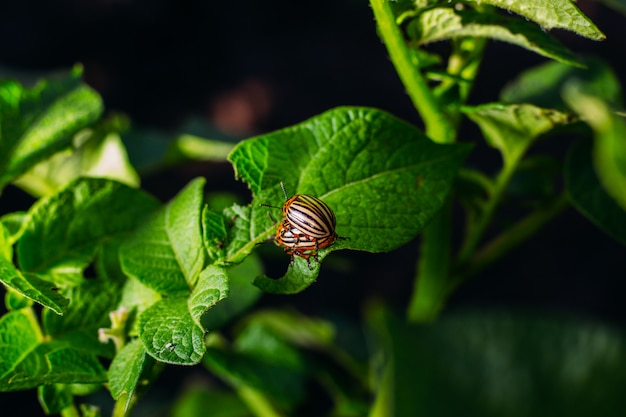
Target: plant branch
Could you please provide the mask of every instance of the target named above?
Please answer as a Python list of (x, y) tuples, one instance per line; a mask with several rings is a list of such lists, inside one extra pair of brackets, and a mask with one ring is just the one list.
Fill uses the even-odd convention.
[(482, 211), (478, 217), (477, 222), (469, 226), (467, 236), (463, 244), (459, 253), (457, 263), (462, 264), (466, 262), (471, 257), (484, 234), (486, 229), (490, 222), (496, 209), (499, 204), (508, 185), (516, 169), (518, 160), (504, 165), (494, 184), (493, 190)]
[(533, 212), (510, 228), (486, 244), (479, 250), (466, 262), (461, 264), (456, 268), (459, 272), (451, 282), (447, 292), (449, 294), (463, 282), (504, 256), (513, 249), (533, 235), (549, 221), (566, 209), (569, 205), (568, 198), (564, 192), (544, 207)]
[(391, 60), (413, 104), (424, 121), (426, 134), (434, 141), (440, 143), (451, 143), (454, 139), (455, 130), (445, 115), (419, 69), (419, 65), (415, 65), (414, 61), (415, 57), (410, 53), (402, 33), (396, 22), (388, 0), (370, 0), (374, 15), (378, 25), (380, 35), (386, 47)]

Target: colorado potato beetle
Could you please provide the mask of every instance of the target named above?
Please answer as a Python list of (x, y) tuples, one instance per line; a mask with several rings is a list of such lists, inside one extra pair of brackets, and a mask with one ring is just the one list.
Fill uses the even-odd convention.
[(281, 187), (285, 196), (286, 201), (282, 208), (283, 214), (283, 220), (277, 228), (274, 240), (277, 245), (283, 247), (286, 253), (292, 257), (297, 256), (305, 258), (308, 263), (311, 256), (317, 259), (317, 251), (331, 245), (338, 237), (335, 231), (336, 223), (336, 218), (329, 206), (317, 197), (306, 194), (298, 194), (288, 197), (283, 183), (281, 182)]

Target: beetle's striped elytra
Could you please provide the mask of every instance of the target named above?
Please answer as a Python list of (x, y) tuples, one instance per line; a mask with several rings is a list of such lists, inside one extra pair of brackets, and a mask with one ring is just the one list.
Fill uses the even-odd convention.
[[(335, 231), (336, 223), (336, 218), (331, 208), (317, 197), (306, 194), (298, 194), (288, 197), (283, 183), (280, 182), (286, 201), (282, 208), (283, 218), (275, 233), (274, 240), (277, 245), (284, 248), (285, 252), (292, 257), (297, 256), (305, 258), (308, 263), (311, 256), (317, 259), (317, 251), (331, 245), (338, 237)], [(263, 204), (263, 206), (273, 207), (268, 205)]]
[(326, 238), (335, 235), (336, 219), (334, 214), (328, 205), (318, 198), (307, 194), (295, 195), (288, 199), (283, 207), (283, 212), (285, 217), (293, 227), (310, 237), (319, 239)]

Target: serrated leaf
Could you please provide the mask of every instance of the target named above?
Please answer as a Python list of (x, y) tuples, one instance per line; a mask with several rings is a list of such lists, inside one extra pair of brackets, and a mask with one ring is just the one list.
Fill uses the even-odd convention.
[(542, 27), (549, 30), (556, 28), (572, 31), (582, 36), (595, 40), (601, 40), (605, 39), (605, 35), (596, 27), (592, 21), (579, 10), (571, 0), (526, 0), (522, 1), (500, 0), (473, 0), (477, 3), (484, 4), (489, 4), (520, 15), (539, 24)]
[(593, 161), (596, 172), (601, 183), (609, 195), (615, 199), (622, 209), (626, 210), (626, 121), (624, 117), (613, 114), (607, 103), (600, 98), (584, 91), (584, 85), (577, 83), (568, 85), (564, 90), (564, 98), (573, 109), (591, 126), (594, 131)]
[(285, 201), (279, 186), (281, 180), (285, 183), (288, 193), (311, 194), (320, 198), (332, 208), (337, 218), (337, 234), (348, 239), (338, 241), (320, 254), (320, 259), (329, 251), (345, 248), (375, 252), (387, 251), (398, 247), (412, 239), (440, 207), (448, 192), (456, 171), (469, 151), (469, 145), (438, 145), (433, 143), (414, 127), (376, 109), (342, 107), (321, 114), (298, 125), (240, 143), (229, 156), (235, 167), (237, 175), (249, 185), (255, 195), (252, 205), (235, 218), (236, 237), (228, 241), (227, 260), (238, 259), (274, 233), (276, 226), (267, 215), (268, 209), (259, 205), (263, 203), (280, 207)]
[(166, 211), (167, 230), (175, 253), (180, 262), (181, 267), (190, 286), (194, 286), (199, 274), (204, 267), (207, 253), (204, 251), (201, 230), (201, 212), (203, 205), (203, 189), (205, 182), (205, 178), (197, 178), (191, 182), (165, 207)]
[(501, 152), (505, 164), (511, 164), (518, 160), (538, 137), (559, 125), (563, 125), (574, 122), (572, 116), (552, 109), (544, 109), (528, 104), (519, 104), (505, 105), (497, 103), (493, 103), (474, 107), (464, 107), (461, 111), (479, 126), (487, 143)]
[(575, 66), (584, 66), (574, 54), (552, 37), (533, 24), (524, 20), (494, 14), (482, 13), (466, 10), (455, 10), (451, 8), (433, 8), (423, 12), (408, 25), (407, 32), (410, 38), (417, 40), (419, 44), (426, 44), (439, 41), (467, 37), (476, 37), (487, 38), (513, 44), (549, 58), (557, 60)]
[(68, 347), (64, 344), (57, 344), (53, 342), (39, 345), (20, 359), (9, 372), (0, 379), (0, 390), (6, 390), (10, 391), (30, 389), (43, 384), (64, 383), (101, 383), (106, 382), (106, 372), (98, 360), (94, 355)]
[(251, 206), (242, 206), (238, 204), (234, 204), (224, 210), (224, 215), (232, 219), (232, 223), (228, 230), (227, 238), (226, 259), (232, 263), (237, 263), (243, 261), (252, 251), (257, 244), (251, 234)]
[(194, 288), (188, 300), (189, 311), (194, 321), (198, 326), (202, 327), (201, 320), (203, 314), (221, 300), (229, 296), (229, 278), (224, 268), (215, 266), (209, 266), (201, 272), (197, 284)]
[(124, 272), (151, 288), (163, 294), (178, 296), (187, 295), (197, 280), (206, 260), (206, 254), (202, 240), (201, 225), (202, 191), (204, 180), (200, 178), (193, 181), (171, 201), (153, 214), (125, 241), (120, 250), (120, 260)]
[(227, 234), (226, 224), (223, 215), (220, 213), (214, 212), (205, 205), (202, 211), (202, 220), (203, 242), (209, 258), (209, 263), (213, 263), (224, 258)]
[(42, 315), (42, 324), (47, 336), (53, 338), (58, 341), (62, 340), (73, 346), (80, 346), (84, 350), (102, 356), (111, 356), (113, 346), (101, 343), (98, 339), (98, 329), (110, 326), (109, 312), (113, 311), (117, 306), (120, 296), (120, 286), (103, 280), (87, 280), (79, 285), (66, 290), (65, 294), (72, 301), (63, 317), (44, 311)]
[(17, 269), (8, 261), (4, 258), (0, 257), (0, 282), (23, 296), (48, 308), (61, 316), (65, 311), (70, 301), (59, 293), (54, 283), (40, 278), (36, 274), (28, 273), (23, 273)]
[(565, 174), (566, 188), (570, 199), (576, 208), (607, 234), (626, 245), (626, 212), (619, 206), (615, 200), (608, 195), (600, 183), (592, 166), (592, 141), (580, 141), (570, 148), (565, 165)]
[(112, 397), (118, 402), (123, 395), (126, 399), (126, 409), (128, 408), (129, 402), (135, 391), (140, 377), (143, 371), (146, 358), (146, 352), (143, 345), (140, 340), (136, 339), (123, 346), (125, 347), (117, 353), (108, 370), (109, 388)]
[(203, 338), (205, 331), (195, 323), (188, 309), (187, 298), (167, 298), (159, 301), (143, 312), (139, 318), (140, 338), (148, 354), (158, 360), (167, 363), (182, 365), (190, 365), (197, 364), (202, 358), (206, 349)]
[[(35, 348), (39, 343), (41, 339), (41, 335), (33, 322), (33, 318), (25, 311), (12, 311), (0, 317), (0, 380), (5, 378), (19, 361), (25, 353)], [(0, 390), (6, 390), (6, 387), (0, 386)]]
[(226, 323), (244, 312), (258, 300), (261, 295), (261, 291), (251, 283), (253, 277), (260, 275), (262, 271), (262, 266), (258, 256), (252, 254), (240, 263), (230, 267), (227, 270), (229, 281), (229, 294), (228, 298), (222, 300), (205, 313), (200, 320), (204, 329), (212, 330), (220, 327)]
[(140, 184), (138, 175), (128, 160), (128, 155), (118, 132), (124, 122), (114, 117), (88, 129), (84, 129), (76, 134), (73, 139), (73, 149), (57, 154), (35, 166), (15, 181), (15, 185), (27, 191), (32, 195), (41, 196), (53, 194), (61, 189), (72, 181), (80, 177), (106, 178), (120, 182), (136, 188)]
[(53, 341), (44, 343), (33, 317), (26, 310), (11, 311), (0, 318), (0, 391), (12, 391), (29, 389), (43, 384), (66, 383), (102, 383), (107, 379), (104, 370), (96, 357), (84, 352), (79, 351)]
[(70, 146), (72, 135), (98, 118), (103, 110), (102, 100), (96, 92), (80, 82), (81, 69), (76, 69), (67, 77), (57, 81), (41, 82), (31, 89), (25, 89), (16, 82), (8, 81), (0, 83), (0, 192), (8, 182), (25, 172), (39, 162), (59, 151)]
[(58, 194), (41, 199), (31, 208), (26, 228), (17, 245), (18, 262), (23, 271), (44, 273), (49, 272), (81, 272), (91, 261), (98, 246), (108, 240), (126, 235), (135, 227), (139, 220), (143, 218), (157, 206), (156, 200), (143, 192), (109, 180), (83, 178), (72, 183)]

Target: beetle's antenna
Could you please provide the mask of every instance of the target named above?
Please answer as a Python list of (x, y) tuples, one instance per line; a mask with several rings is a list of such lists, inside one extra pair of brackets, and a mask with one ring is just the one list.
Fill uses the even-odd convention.
[(288, 198), (285, 187), (283, 182), (281, 180), (280, 184), (285, 197), (285, 200), (288, 200)]
[(260, 203), (259, 206), (273, 208), (277, 209), (281, 209), (282, 211), (282, 207), (273, 206), (268, 204), (262, 203)]

